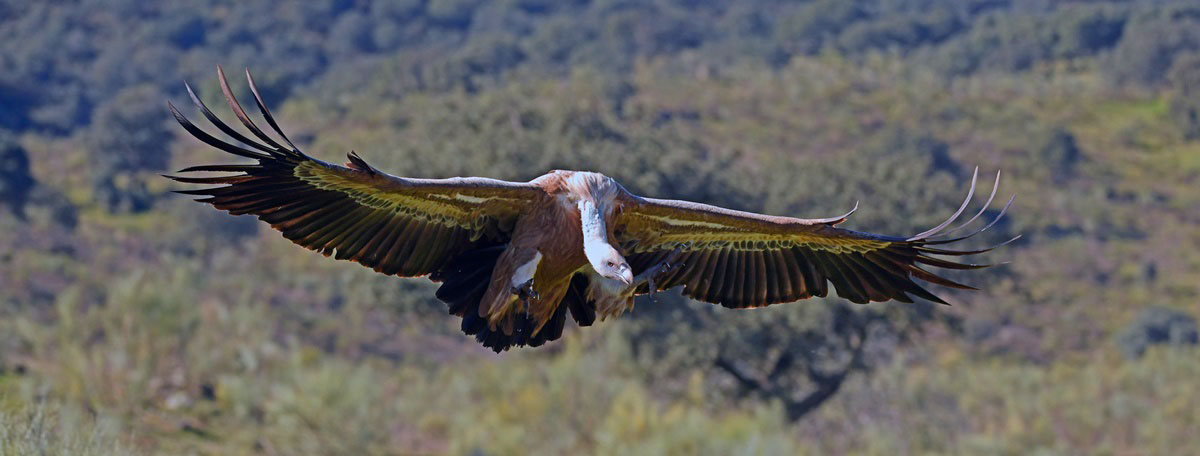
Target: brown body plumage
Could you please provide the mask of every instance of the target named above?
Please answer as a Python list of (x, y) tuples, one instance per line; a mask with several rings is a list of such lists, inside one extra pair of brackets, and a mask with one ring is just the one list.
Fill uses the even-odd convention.
[[(876, 235), (837, 228), (849, 214), (828, 219), (803, 219), (747, 213), (692, 202), (650, 199), (633, 195), (609, 177), (590, 172), (554, 171), (524, 184), (484, 178), (418, 179), (394, 177), (375, 169), (352, 152), (345, 167), (327, 163), (304, 155), (281, 131), (250, 79), (250, 87), (260, 112), (282, 143), (258, 128), (237, 102), (219, 69), (221, 87), (234, 113), (256, 139), (250, 139), (220, 121), (188, 88), (194, 104), (219, 130), (248, 147), (230, 144), (203, 132), (171, 106), (171, 111), (187, 131), (206, 143), (230, 153), (256, 160), (255, 164), (195, 166), (180, 172), (231, 172), (235, 175), (214, 177), (167, 176), (184, 183), (222, 185), (211, 188), (179, 191), (234, 214), (254, 214), (303, 247), (363, 264), (379, 272), (407, 277), (424, 276), (443, 283), (437, 294), (462, 321), (462, 330), (497, 352), (520, 344), (535, 346), (560, 337), (568, 312), (579, 325), (588, 326), (598, 317), (620, 314), (633, 306), (633, 296), (682, 286), (684, 296), (733, 308), (758, 307), (828, 294), (830, 282), (841, 297), (857, 303), (893, 300), (911, 302), (913, 296), (940, 303), (945, 302), (918, 284), (915, 279), (955, 288), (973, 289), (929, 272), (920, 265), (951, 269), (977, 269), (988, 265), (963, 264), (934, 256), (960, 256), (992, 250), (959, 251), (940, 248), (970, 236), (938, 240), (945, 228), (962, 213), (975, 191), (974, 178), (966, 201), (948, 221), (926, 232), (907, 238)], [(984, 212), (980, 212), (951, 232), (966, 226)], [(994, 186), (985, 209), (997, 192)]]

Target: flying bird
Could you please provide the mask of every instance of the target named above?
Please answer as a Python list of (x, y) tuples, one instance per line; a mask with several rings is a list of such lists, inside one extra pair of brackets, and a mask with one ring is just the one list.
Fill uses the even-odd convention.
[(254, 163), (191, 166), (178, 172), (230, 172), (216, 177), (166, 176), (179, 182), (217, 186), (176, 191), (235, 215), (252, 214), (299, 245), (337, 259), (354, 261), (384, 274), (406, 277), (425, 276), (441, 284), (435, 295), (462, 319), (461, 330), (497, 353), (514, 346), (538, 346), (561, 337), (568, 313), (580, 327), (631, 310), (635, 296), (681, 287), (683, 296), (732, 308), (753, 308), (829, 295), (830, 283), (840, 297), (856, 303), (921, 299), (944, 304), (944, 300), (924, 288), (917, 280), (958, 289), (976, 289), (930, 272), (929, 267), (966, 271), (986, 267), (942, 258), (984, 253), (1018, 238), (981, 250), (957, 250), (946, 247), (995, 225), (1012, 203), (1012, 197), (991, 223), (965, 236), (945, 238), (980, 217), (995, 197), (1000, 174), (985, 205), (973, 218), (943, 233), (965, 210), (974, 194), (977, 170), (965, 201), (947, 221), (913, 237), (886, 236), (838, 228), (852, 212), (832, 218), (805, 219), (749, 213), (693, 202), (647, 198), (632, 194), (613, 179), (599, 173), (556, 170), (524, 183), (477, 177), (430, 179), (397, 177), (374, 168), (352, 151), (344, 165), (330, 164), (303, 153), (280, 129), (247, 71), (246, 78), (259, 111), (277, 138), (257, 126), (236, 99), (220, 67), (217, 75), (226, 101), (253, 139), (224, 123), (186, 86), (190, 99), (215, 128), (241, 145), (216, 138), (195, 126), (168, 101), (168, 108), (184, 129), (202, 142)]

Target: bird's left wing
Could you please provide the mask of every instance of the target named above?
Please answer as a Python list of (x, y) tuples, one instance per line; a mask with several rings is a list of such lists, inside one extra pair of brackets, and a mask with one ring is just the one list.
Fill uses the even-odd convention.
[[(869, 234), (835, 227), (851, 214), (825, 219), (803, 219), (762, 215), (684, 201), (649, 199), (626, 194), (621, 199), (612, 234), (635, 272), (642, 271), (672, 256), (678, 248), (677, 265), (656, 280), (657, 290), (639, 290), (651, 292), (683, 286), (682, 294), (699, 300), (734, 308), (756, 307), (826, 295), (831, 282), (840, 296), (856, 303), (893, 300), (912, 303), (910, 295), (941, 303), (946, 302), (922, 287), (915, 279), (955, 288), (974, 289), (929, 272), (921, 265), (951, 269), (974, 269), (990, 266), (954, 262), (931, 255), (963, 256), (992, 250), (949, 250), (939, 246), (959, 241), (990, 227), (1004, 214), (1009, 205), (985, 228), (960, 238), (936, 239), (963, 212), (975, 191), (975, 178), (969, 195), (957, 212), (946, 222), (924, 233), (906, 238)], [(953, 230), (964, 227), (983, 213), (982, 208), (976, 216)], [(984, 207), (988, 206), (995, 195), (996, 186)]]
[(232, 172), (236, 174), (216, 177), (166, 176), (177, 181), (194, 184), (217, 184), (223, 186), (179, 191), (184, 194), (205, 196), (199, 200), (236, 215), (253, 214), (299, 245), (342, 259), (353, 260), (382, 273), (413, 277), (433, 273), (461, 252), (483, 245), (505, 242), (520, 212), (546, 193), (534, 185), (481, 178), (424, 179), (401, 178), (380, 172), (351, 152), (346, 167), (328, 163), (304, 155), (281, 131), (246, 72), (252, 93), (265, 120), (278, 135), (283, 144), (257, 128), (234, 97), (219, 67), (220, 87), (235, 114), (258, 141), (250, 139), (220, 121), (188, 87), (193, 103), (219, 130), (250, 148), (237, 146), (216, 138), (196, 127), (168, 102), (171, 112), (187, 131), (202, 141), (225, 152), (256, 160), (250, 164), (193, 166), (179, 172)]

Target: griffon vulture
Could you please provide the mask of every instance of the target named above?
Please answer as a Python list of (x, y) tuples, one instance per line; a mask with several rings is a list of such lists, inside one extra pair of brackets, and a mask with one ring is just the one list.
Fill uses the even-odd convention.
[(528, 182), (511, 182), (480, 177), (425, 179), (392, 176), (374, 168), (352, 151), (345, 166), (324, 162), (302, 153), (280, 129), (247, 72), (247, 81), (261, 115), (279, 138), (268, 135), (253, 122), (235, 98), (220, 68), (217, 75), (226, 100), (253, 139), (222, 123), (188, 87), (188, 92), (199, 111), (219, 130), (244, 146), (224, 142), (196, 127), (168, 102), (171, 113), (190, 134), (215, 148), (255, 161), (249, 164), (191, 166), (179, 172), (234, 172), (220, 177), (166, 176), (179, 182), (220, 186), (178, 191), (233, 214), (253, 214), (297, 244), (335, 258), (354, 261), (385, 274), (406, 277), (426, 276), (442, 284), (435, 294), (462, 320), (462, 331), (497, 352), (516, 346), (537, 346), (561, 336), (568, 312), (581, 327), (632, 308), (634, 296), (680, 287), (684, 296), (733, 308), (752, 308), (828, 295), (831, 283), (839, 296), (855, 303), (894, 300), (910, 303), (914, 297), (945, 304), (915, 279), (953, 288), (975, 289), (929, 272), (925, 266), (962, 270), (986, 267), (938, 258), (982, 253), (992, 249), (953, 250), (942, 247), (974, 235), (939, 240), (939, 233), (961, 214), (975, 191), (975, 178), (965, 201), (949, 220), (928, 231), (911, 237), (884, 236), (837, 228), (849, 216), (809, 219), (762, 215), (691, 202), (645, 198), (630, 193), (612, 178), (593, 172), (553, 171)]

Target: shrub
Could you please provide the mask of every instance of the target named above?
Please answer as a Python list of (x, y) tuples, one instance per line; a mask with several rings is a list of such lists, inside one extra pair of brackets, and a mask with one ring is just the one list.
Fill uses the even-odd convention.
[(1170, 101), (1170, 116), (1182, 132), (1184, 137), (1191, 140), (1200, 139), (1200, 53), (1190, 53), (1176, 60), (1168, 73), (1168, 80), (1175, 91)]
[(27, 154), (20, 146), (12, 135), (0, 130), (0, 204), (6, 205), (12, 213), (19, 217), (23, 215), (28, 196), (35, 182), (30, 172), (29, 161)]
[(1135, 321), (1122, 332), (1117, 341), (1121, 351), (1128, 359), (1136, 359), (1141, 357), (1151, 345), (1191, 346), (1200, 343), (1200, 335), (1195, 317), (1183, 312), (1161, 307), (1152, 307), (1144, 310)]

